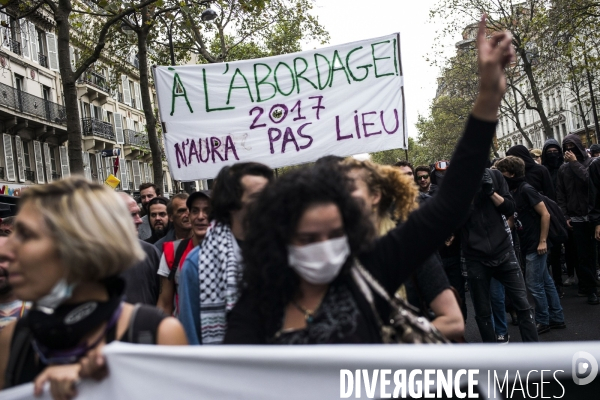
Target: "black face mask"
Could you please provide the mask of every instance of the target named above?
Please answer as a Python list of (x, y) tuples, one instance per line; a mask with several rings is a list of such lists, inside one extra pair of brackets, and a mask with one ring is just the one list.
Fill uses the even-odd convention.
[(0, 285), (0, 295), (4, 295), (9, 293), (12, 289), (12, 286), (9, 284), (8, 279), (8, 271), (5, 269), (0, 269), (0, 277), (4, 277), (4, 283)]
[(510, 191), (516, 190), (524, 181), (525, 183), (525, 178), (524, 176), (520, 177), (516, 177), (510, 178), (505, 176), (505, 179), (508, 185)]
[(29, 327), (36, 342), (39, 347), (50, 351), (59, 350), (75, 349), (81, 342), (83, 338), (102, 324), (114, 318), (122, 303), (125, 284), (121, 278), (114, 277), (104, 280), (109, 294), (109, 300), (105, 302), (93, 301), (76, 304), (63, 304), (56, 308), (53, 313), (48, 314), (40, 309), (32, 308), (29, 312), (28, 317)]
[(551, 152), (553, 153), (547, 153), (545, 156), (545, 160), (548, 167), (555, 169), (561, 166), (561, 159), (562, 157), (560, 153), (556, 152)]

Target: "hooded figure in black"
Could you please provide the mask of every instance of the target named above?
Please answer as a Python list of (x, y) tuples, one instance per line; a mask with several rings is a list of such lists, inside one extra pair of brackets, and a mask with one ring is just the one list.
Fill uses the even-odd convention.
[[(565, 137), (563, 141), (563, 153), (566, 162), (559, 168), (557, 184), (557, 201), (568, 221), (573, 217), (587, 218), (589, 210), (588, 189), (588, 168), (593, 159), (587, 153), (578, 135), (574, 134), (570, 134)], [(568, 147), (572, 147), (570, 151), (573, 153), (576, 159), (569, 162), (567, 156)]]
[(510, 148), (506, 153), (508, 155), (517, 157), (523, 160), (525, 164), (525, 181), (535, 189), (551, 199), (556, 201), (556, 195), (555, 190), (550, 173), (546, 167), (538, 164), (534, 161), (526, 147), (522, 145), (517, 145)]
[[(541, 157), (542, 163), (548, 170), (551, 176), (554, 187), (556, 190), (558, 179), (558, 171), (560, 167), (564, 162), (563, 152), (559, 142), (552, 138), (549, 138), (544, 144)], [(552, 152), (547, 154), (547, 150), (553, 148), (558, 149), (557, 153)]]
[(563, 139), (563, 151), (565, 162), (558, 170), (557, 203), (563, 212), (568, 223), (573, 229), (573, 237), (577, 252), (578, 261), (576, 265), (576, 272), (579, 279), (579, 291), (588, 296), (588, 304), (596, 305), (600, 303), (596, 294), (594, 225), (587, 219), (591, 206), (589, 199), (589, 173), (588, 169), (593, 160), (587, 153), (578, 135), (570, 134)]

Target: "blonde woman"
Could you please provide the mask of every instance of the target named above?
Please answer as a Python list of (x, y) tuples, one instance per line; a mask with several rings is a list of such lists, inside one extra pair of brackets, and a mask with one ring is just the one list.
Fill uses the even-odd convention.
[[(385, 235), (399, 223), (405, 222), (411, 212), (417, 208), (416, 199), (419, 193), (410, 176), (403, 175), (400, 170), (387, 166), (380, 166), (368, 161), (360, 161), (353, 159), (347, 159), (342, 164), (348, 168), (348, 176), (354, 181), (355, 189), (352, 194), (356, 198), (360, 199), (372, 221), (376, 231), (380, 237)], [(458, 340), (462, 338), (464, 333), (464, 321), (458, 303), (449, 283), (439, 257), (435, 254), (424, 263), (400, 290), (399, 294), (427, 315), (430, 307), (434, 315), (432, 322), (440, 332), (450, 339)]]
[(155, 309), (147, 306), (136, 307), (123, 301), (124, 283), (118, 276), (123, 271), (144, 257), (127, 209), (116, 193), (105, 187), (88, 181), (81, 177), (73, 177), (50, 184), (30, 187), (23, 194), (13, 233), (0, 251), (0, 257), (8, 261), (9, 281), (18, 299), (34, 302), (29, 313), (17, 323), (7, 326), (0, 334), (0, 387), (10, 387), (35, 380), (36, 393), (40, 394), (45, 383), (49, 381), (53, 398), (70, 399), (76, 394), (75, 383), (80, 376), (102, 376), (106, 372), (100, 350), (103, 345), (114, 340), (137, 343), (181, 345), (187, 344), (184, 331), (177, 320), (166, 317)]

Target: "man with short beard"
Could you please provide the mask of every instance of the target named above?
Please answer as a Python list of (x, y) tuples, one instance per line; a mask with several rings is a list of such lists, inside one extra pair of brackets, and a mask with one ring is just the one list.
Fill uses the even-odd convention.
[[(5, 260), (0, 260), (0, 331), (6, 326), (12, 322), (22, 317), (26, 311), (30, 308), (30, 304), (17, 299), (13, 292), (8, 280), (8, 262)], [(4, 245), (7, 239), (7, 235), (3, 233), (0, 233), (0, 247)]]
[(148, 204), (148, 218), (152, 232), (152, 235), (145, 241), (149, 243), (154, 244), (165, 236), (171, 227), (168, 218), (167, 207), (169, 203), (169, 200), (163, 197), (154, 197)]
[(140, 200), (142, 207), (142, 216), (141, 220), (142, 222), (138, 230), (138, 237), (143, 240), (147, 239), (152, 235), (152, 231), (149, 223), (148, 208), (147, 206), (151, 199), (162, 195), (160, 188), (155, 185), (156, 184), (146, 182), (148, 183), (143, 183), (139, 186), (140, 196)]

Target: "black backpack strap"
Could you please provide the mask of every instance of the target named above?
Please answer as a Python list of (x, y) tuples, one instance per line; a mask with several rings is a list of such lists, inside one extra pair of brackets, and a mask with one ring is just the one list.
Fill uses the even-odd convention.
[(170, 270), (168, 278), (169, 281), (173, 281), (177, 270), (179, 267), (180, 262), (183, 255), (188, 245), (191, 240), (191, 238), (187, 239), (181, 240), (176, 250), (173, 265)]
[(156, 344), (159, 325), (167, 316), (160, 310), (154, 307), (138, 303), (135, 306), (131, 316), (126, 341), (130, 343), (141, 344)]
[(31, 347), (32, 334), (26, 323), (26, 316), (17, 322), (11, 342), (9, 359), (6, 367), (5, 380), (5, 389), (17, 385), (22, 374), (24, 366), (27, 361), (27, 357)]

